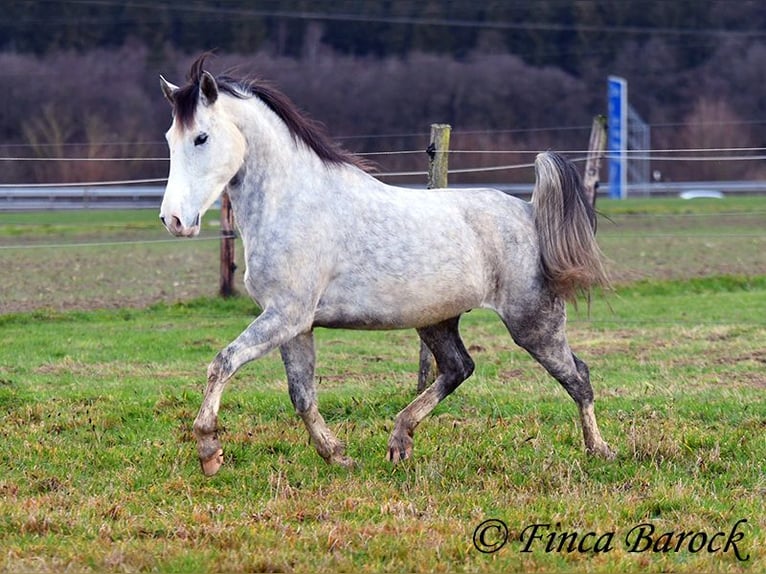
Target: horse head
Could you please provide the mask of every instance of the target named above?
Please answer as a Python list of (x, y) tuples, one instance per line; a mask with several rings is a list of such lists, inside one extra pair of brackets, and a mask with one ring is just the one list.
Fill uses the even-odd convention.
[(177, 87), (161, 77), (161, 89), (173, 108), (173, 122), (165, 136), (170, 150), (170, 166), (167, 184), (160, 211), (160, 219), (171, 234), (183, 237), (192, 237), (199, 234), (202, 216), (219, 197), (243, 164), (246, 150), (245, 138), (233, 120), (222, 101), (216, 79), (207, 71), (202, 70), (202, 58), (192, 67), (191, 80), (187, 86)]

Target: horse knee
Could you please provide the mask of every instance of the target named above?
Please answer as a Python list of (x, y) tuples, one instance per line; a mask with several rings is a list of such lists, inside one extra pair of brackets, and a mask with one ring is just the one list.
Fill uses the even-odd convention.
[(226, 382), (232, 377), (235, 371), (231, 357), (231, 353), (228, 347), (219, 352), (211, 363), (208, 365), (207, 376), (209, 382)]
[(296, 411), (300, 415), (306, 413), (315, 403), (315, 394), (306, 385), (296, 385), (290, 384), (288, 390), (291, 401)]

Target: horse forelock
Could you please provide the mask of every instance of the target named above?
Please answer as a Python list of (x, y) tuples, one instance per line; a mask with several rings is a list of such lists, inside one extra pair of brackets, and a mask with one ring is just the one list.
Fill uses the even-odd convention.
[[(369, 162), (352, 154), (336, 144), (326, 133), (322, 124), (308, 117), (284, 94), (269, 83), (255, 78), (234, 78), (227, 75), (216, 76), (216, 82), (220, 91), (239, 99), (245, 99), (250, 96), (255, 96), (280, 118), (294, 139), (303, 143), (317, 155), (324, 163), (334, 165), (347, 164), (355, 166), (369, 172), (374, 168)], [(199, 99), (200, 84), (204, 69), (204, 63), (209, 54), (205, 53), (198, 57), (192, 64), (189, 74), (189, 84), (178, 89), (174, 95), (174, 116), (183, 128), (187, 128), (193, 123)]]
[(173, 114), (176, 120), (182, 127), (187, 128), (192, 124), (195, 116), (199, 93), (199, 84), (191, 84), (177, 89), (173, 96)]
[(188, 77), (189, 84), (176, 90), (173, 95), (173, 115), (183, 128), (187, 128), (193, 123), (199, 98), (200, 84), (205, 62), (210, 53), (203, 53), (192, 63)]

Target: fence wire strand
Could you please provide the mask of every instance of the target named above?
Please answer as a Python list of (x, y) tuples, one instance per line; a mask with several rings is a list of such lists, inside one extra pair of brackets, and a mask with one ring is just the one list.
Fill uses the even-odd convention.
[[(632, 160), (665, 162), (672, 161), (704, 162), (709, 161), (766, 161), (766, 154), (756, 152), (766, 152), (766, 147), (742, 147), (728, 148), (719, 148), (695, 148), (626, 150), (625, 154)], [(169, 157), (113, 157), (103, 158), (75, 157), (59, 157), (48, 158), (0, 156), (0, 162), (169, 162)], [(83, 182), (16, 184), (1, 183), (0, 188), (15, 188), (76, 187), (144, 184), (165, 182), (167, 178), (151, 178), (131, 180), (114, 180), (94, 182)], [(499, 150), (455, 149), (435, 152), (453, 155), (533, 155), (541, 152), (532, 150)], [(510, 164), (450, 169), (448, 173), (455, 174), (467, 174), (532, 168), (534, 163)], [(392, 150), (388, 151), (361, 152), (354, 155), (371, 157), (425, 154), (425, 150)], [(411, 177), (428, 175), (425, 170), (374, 173), (374, 177)], [(585, 161), (589, 150), (557, 150), (564, 155), (585, 156), (572, 158), (575, 163)], [(605, 152), (598, 155), (602, 159), (611, 159), (619, 157)], [(706, 155), (711, 153), (719, 154), (714, 156)], [(696, 154), (694, 155), (674, 155), (676, 154)]]

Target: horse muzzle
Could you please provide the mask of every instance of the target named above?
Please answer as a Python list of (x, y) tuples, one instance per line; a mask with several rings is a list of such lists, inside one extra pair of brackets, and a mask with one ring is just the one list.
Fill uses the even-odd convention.
[(200, 216), (199, 212), (191, 225), (186, 225), (179, 216), (175, 215), (166, 216), (163, 214), (160, 215), (160, 219), (167, 230), (173, 235), (177, 237), (188, 237), (186, 238), (196, 237), (200, 231)]

